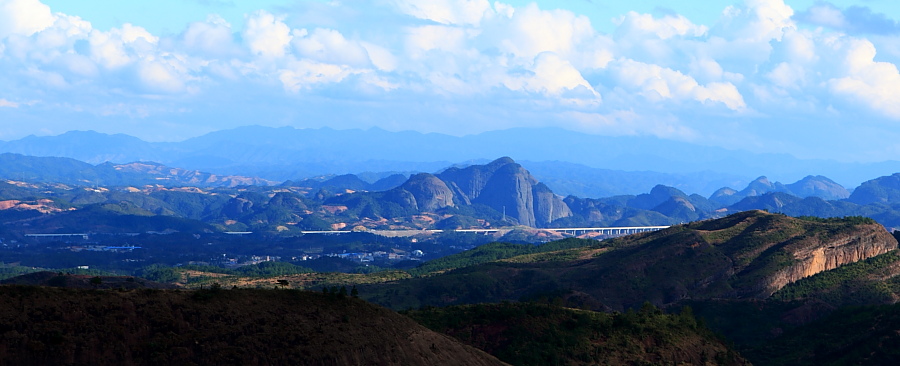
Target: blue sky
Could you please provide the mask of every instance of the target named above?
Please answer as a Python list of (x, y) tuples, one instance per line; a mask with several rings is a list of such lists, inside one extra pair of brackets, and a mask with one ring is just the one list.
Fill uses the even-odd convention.
[(0, 0), (0, 141), (83, 129), (134, 135), (149, 141), (176, 141), (217, 130), (250, 125), (411, 130), (462, 135), (516, 127), (557, 127), (600, 135), (642, 135), (750, 151), (788, 153), (799, 157), (865, 161), (900, 159), (900, 1), (835, 1), (736, 0), (732, 1), (588, 1), (380, 0), (366, 1), (90, 0)]

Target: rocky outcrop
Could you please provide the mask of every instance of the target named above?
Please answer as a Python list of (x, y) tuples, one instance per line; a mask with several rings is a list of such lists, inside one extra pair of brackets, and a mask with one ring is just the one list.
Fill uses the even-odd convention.
[(522, 225), (535, 226), (534, 211), (534, 199), (532, 189), (537, 182), (533, 177), (518, 164), (511, 163), (503, 166), (494, 173), (486, 183), (480, 194), (472, 199), (472, 203), (482, 203), (495, 209), (505, 211), (507, 216), (514, 218)]
[(563, 201), (546, 186), (542, 183), (537, 183), (532, 190), (534, 197), (534, 209), (536, 226), (545, 226), (560, 218), (572, 216), (572, 212), (566, 203)]
[(547, 187), (536, 180), (528, 171), (508, 157), (504, 157), (485, 165), (475, 165), (464, 168), (451, 168), (438, 175), (457, 195), (456, 202), (463, 204), (478, 203), (486, 205), (498, 211), (505, 212), (507, 217), (515, 219), (522, 225), (537, 227), (545, 226), (557, 219), (571, 216), (572, 212), (566, 204)]
[(887, 253), (898, 248), (898, 243), (881, 225), (875, 224), (859, 225), (853, 232), (827, 237), (823, 240), (818, 237), (806, 238), (792, 244), (785, 246), (784, 250), (792, 254), (794, 260), (793, 264), (776, 272), (765, 281), (765, 290), (759, 294), (764, 298), (769, 296), (786, 285), (807, 277), (848, 264), (853, 263)]
[(442, 181), (434, 175), (426, 173), (422, 173), (413, 176), (399, 188), (410, 192), (415, 199), (416, 207), (420, 211), (434, 211), (441, 208), (454, 206), (454, 195), (451, 189)]
[(474, 165), (464, 168), (450, 168), (437, 175), (443, 181), (454, 184), (457, 188), (459, 193), (470, 201), (480, 196), (485, 187), (498, 169), (510, 164), (516, 164), (510, 157), (503, 157), (485, 165)]

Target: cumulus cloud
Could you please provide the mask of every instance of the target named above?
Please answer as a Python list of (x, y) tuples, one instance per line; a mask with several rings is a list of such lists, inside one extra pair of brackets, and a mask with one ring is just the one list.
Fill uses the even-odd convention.
[(844, 69), (844, 76), (831, 79), (828, 83), (830, 90), (837, 95), (846, 97), (884, 115), (894, 119), (900, 120), (900, 74), (896, 65), (889, 63), (875, 61), (876, 49), (872, 43), (864, 40), (849, 40), (844, 42), (839, 42), (834, 45), (844, 51), (845, 56), (842, 62)]
[(264, 10), (260, 10), (247, 17), (243, 35), (245, 41), (251, 52), (264, 57), (283, 57), (287, 51), (293, 36), (290, 28), (283, 21), (283, 17), (276, 16)]
[(54, 16), (51, 14), (50, 7), (42, 3), (38, 0), (2, 0), (0, 3), (0, 39), (14, 34), (16, 35), (29, 36), (50, 27), (55, 21)]
[(293, 39), (293, 47), (300, 56), (322, 62), (355, 66), (360, 67), (368, 66), (370, 63), (366, 48), (357, 42), (351, 41), (345, 38), (343, 34), (337, 30), (317, 28), (311, 32), (303, 31), (299, 32), (299, 36)]
[(546, 52), (537, 56), (529, 72), (516, 75), (510, 75), (503, 81), (503, 85), (511, 90), (521, 90), (559, 96), (567, 92), (580, 90), (586, 92), (585, 98), (599, 100), (600, 96), (589, 83), (585, 80), (580, 72), (570, 63), (553, 52)]
[(869, 34), (892, 35), (900, 34), (900, 22), (890, 18), (886, 14), (873, 12), (870, 8), (862, 6), (852, 6), (842, 9), (828, 2), (819, 2), (805, 10), (796, 14), (795, 19), (801, 22), (817, 26), (827, 27), (851, 34)]
[(209, 15), (205, 22), (195, 22), (190, 24), (183, 34), (183, 40), (186, 50), (213, 56), (225, 56), (235, 53), (233, 42), (232, 29), (231, 25), (220, 16), (216, 15)]
[(677, 36), (687, 36), (698, 37), (703, 35), (708, 31), (708, 27), (701, 25), (695, 25), (685, 17), (680, 15), (666, 15), (661, 18), (657, 18), (650, 14), (642, 14), (632, 11), (615, 19), (614, 22), (618, 25), (617, 30), (617, 34), (625, 36), (631, 36), (652, 35), (661, 39), (668, 39)]
[(159, 38), (151, 34), (143, 28), (126, 23), (120, 28), (113, 28), (108, 32), (92, 31), (89, 38), (92, 58), (98, 63), (107, 68), (114, 69), (127, 65), (137, 60), (152, 56)]
[(481, 39), (488, 42), (500, 50), (513, 56), (529, 60), (544, 52), (551, 52), (561, 55), (570, 56), (579, 51), (578, 46), (593, 39), (596, 33), (587, 17), (575, 14), (566, 10), (542, 10), (534, 2), (523, 8), (519, 8), (503, 17), (499, 17), (486, 26), (486, 32)]
[(299, 60), (294, 62), (287, 68), (280, 71), (279, 78), (286, 90), (296, 93), (303, 89), (310, 88), (316, 84), (320, 84), (341, 82), (349, 75), (357, 72), (348, 67), (344, 66), (317, 62), (308, 60)]
[(783, 0), (746, 0), (741, 4), (726, 7), (715, 31), (715, 34), (728, 38), (756, 41), (768, 41), (773, 39), (780, 40), (784, 30), (795, 26), (791, 18), (794, 13), (792, 8), (785, 4)]
[(408, 15), (442, 24), (453, 25), (478, 25), (485, 16), (493, 11), (490, 4), (487, 0), (432, 0), (428, 1), (408, 0), (395, 0), (391, 3), (400, 11)]
[(692, 100), (700, 102), (716, 102), (721, 103), (733, 110), (743, 110), (746, 106), (741, 94), (733, 84), (726, 82), (715, 82), (705, 85), (701, 85), (693, 78), (678, 71), (651, 64), (639, 62), (627, 59), (617, 61), (615, 67), (617, 81), (619, 86), (635, 91), (644, 97), (652, 101), (669, 100)]

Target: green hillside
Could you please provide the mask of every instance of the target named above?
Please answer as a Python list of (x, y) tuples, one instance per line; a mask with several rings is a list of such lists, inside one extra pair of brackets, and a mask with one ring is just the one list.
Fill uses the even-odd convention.
[[(415, 278), (390, 284), (367, 286), (367, 299), (397, 309), (523, 299), (559, 294), (578, 293), (578, 302), (599, 304), (595, 308), (621, 310), (638, 307), (646, 300), (659, 307), (688, 299), (723, 298), (766, 298), (784, 286), (802, 278), (826, 270), (827, 263), (846, 264), (896, 250), (898, 242), (880, 226), (868, 219), (806, 220), (758, 211), (750, 211), (718, 219), (676, 226), (663, 230), (599, 242), (551, 260), (523, 257), (516, 261), (490, 262), (457, 269), (425, 278)], [(827, 257), (826, 264), (819, 265), (820, 255)], [(456, 256), (461, 259), (476, 252)]]

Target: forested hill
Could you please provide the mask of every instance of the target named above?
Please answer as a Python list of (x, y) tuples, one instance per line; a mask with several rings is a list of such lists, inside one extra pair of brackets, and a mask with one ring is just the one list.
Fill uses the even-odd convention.
[(486, 353), (429, 330), (396, 313), (347, 296), (292, 290), (213, 289), (200, 291), (144, 290), (80, 290), (23, 286), (0, 286), (0, 327), (3, 331), (0, 352), (1, 363), (13, 365), (59, 365), (68, 364), (123, 365), (195, 364), (200, 365), (258, 365), (281, 364), (325, 365), (501, 365), (505, 364)]

